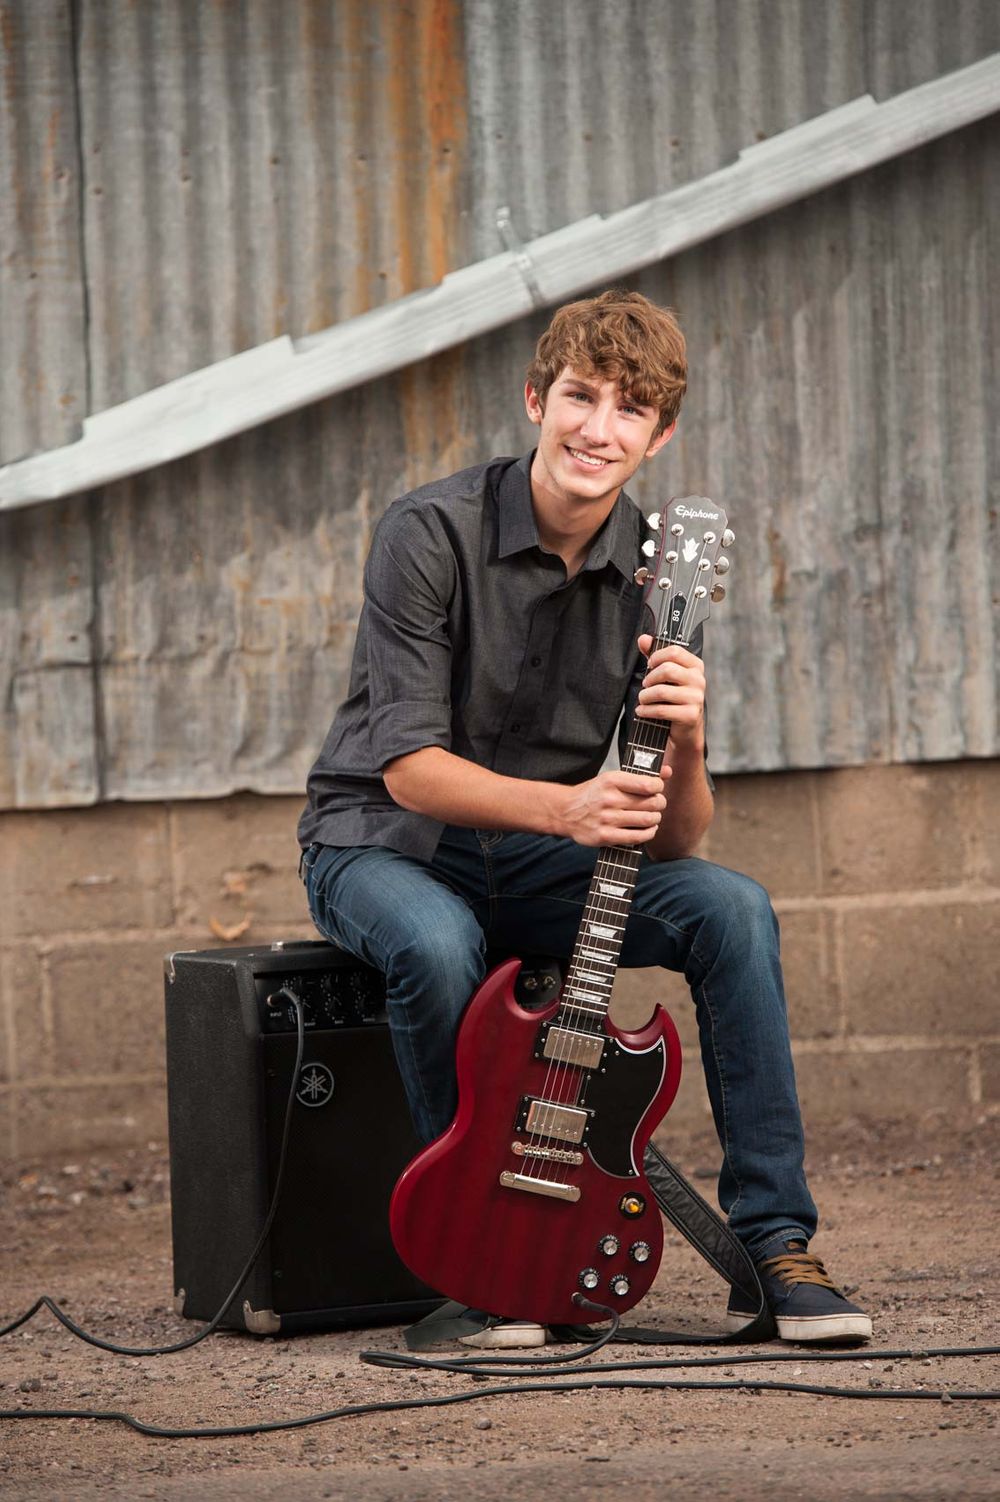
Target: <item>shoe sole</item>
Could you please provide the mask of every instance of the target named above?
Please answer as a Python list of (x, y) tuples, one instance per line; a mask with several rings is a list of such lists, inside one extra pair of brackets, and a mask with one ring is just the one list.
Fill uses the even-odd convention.
[[(774, 1316), (779, 1339), (802, 1342), (826, 1342), (870, 1339), (872, 1335), (872, 1322), (869, 1316), (859, 1313), (797, 1318)], [(728, 1331), (736, 1332), (746, 1327), (753, 1316), (727, 1313), (725, 1323)]]
[(547, 1332), (543, 1325), (526, 1322), (522, 1323), (507, 1323), (491, 1327), (471, 1335), (458, 1337), (458, 1342), (464, 1345), (486, 1350), (534, 1348), (545, 1345)]

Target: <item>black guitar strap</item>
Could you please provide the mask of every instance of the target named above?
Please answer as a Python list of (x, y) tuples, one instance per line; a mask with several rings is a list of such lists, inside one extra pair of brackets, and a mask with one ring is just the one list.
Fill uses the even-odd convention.
[[(752, 1259), (740, 1241), (673, 1163), (651, 1144), (646, 1149), (644, 1168), (660, 1211), (722, 1278), (756, 1302), (756, 1313), (741, 1330), (719, 1334), (666, 1331), (640, 1326), (621, 1326), (613, 1342), (652, 1345), (709, 1345), (758, 1343), (775, 1337), (775, 1324)], [(404, 1332), (408, 1349), (419, 1352), (482, 1330), (497, 1321), (481, 1311), (470, 1310), (450, 1301)], [(599, 1329), (583, 1326), (555, 1326), (552, 1331), (558, 1341), (591, 1342), (599, 1336)]]

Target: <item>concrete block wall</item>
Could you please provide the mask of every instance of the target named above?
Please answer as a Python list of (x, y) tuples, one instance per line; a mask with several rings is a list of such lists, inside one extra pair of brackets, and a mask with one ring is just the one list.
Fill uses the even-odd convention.
[[(806, 1123), (920, 1119), (937, 1110), (968, 1121), (1000, 1104), (1000, 763), (962, 763), (720, 778), (716, 820), (701, 853), (762, 880), (781, 918), (791, 1026)], [(243, 796), (178, 804), (111, 804), (85, 810), (0, 814), (0, 1157), (8, 1161), (166, 1138), (162, 960), (167, 951), (225, 944), (314, 937), (297, 877), (294, 832), (300, 799)], [(646, 971), (620, 974), (613, 1011), (626, 1025), (640, 1022), (657, 999), (668, 1004), (685, 1042), (685, 1078), (667, 1125), (684, 1130), (709, 1123), (690, 1002), (680, 978)]]

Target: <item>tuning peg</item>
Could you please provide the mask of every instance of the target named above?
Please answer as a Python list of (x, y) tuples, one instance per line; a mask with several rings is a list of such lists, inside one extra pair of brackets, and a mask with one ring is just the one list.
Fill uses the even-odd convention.
[(657, 512), (652, 512), (646, 519), (648, 524), (654, 531), (659, 531), (661, 524), (661, 513)]
[(634, 572), (633, 578), (636, 585), (644, 586), (650, 577), (650, 570), (644, 566), (640, 566)]
[(726, 528), (723, 534), (721, 541), (722, 546), (726, 548), (731, 547), (735, 540), (735, 534), (731, 529)]
[(657, 550), (657, 546), (653, 539), (648, 539), (642, 544), (641, 549), (642, 553), (648, 557), (653, 557)]
[(726, 589), (720, 584), (716, 584), (712, 589), (710, 593), (710, 598), (713, 603), (719, 603), (726, 597)]
[(724, 556), (719, 558), (715, 565), (715, 574), (723, 575), (729, 571), (730, 567), (730, 559)]

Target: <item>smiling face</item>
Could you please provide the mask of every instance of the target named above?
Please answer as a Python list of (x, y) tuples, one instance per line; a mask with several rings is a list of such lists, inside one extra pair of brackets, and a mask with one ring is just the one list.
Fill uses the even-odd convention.
[(548, 389), (543, 405), (529, 380), (524, 393), (528, 418), (541, 429), (531, 472), (532, 489), (536, 504), (555, 506), (561, 513), (577, 512), (582, 505), (593, 516), (598, 527), (621, 491), (644, 459), (656, 453), (673, 435), (674, 423), (656, 435), (660, 415), (658, 409), (630, 398), (615, 381), (594, 373), (584, 375), (566, 366)]

